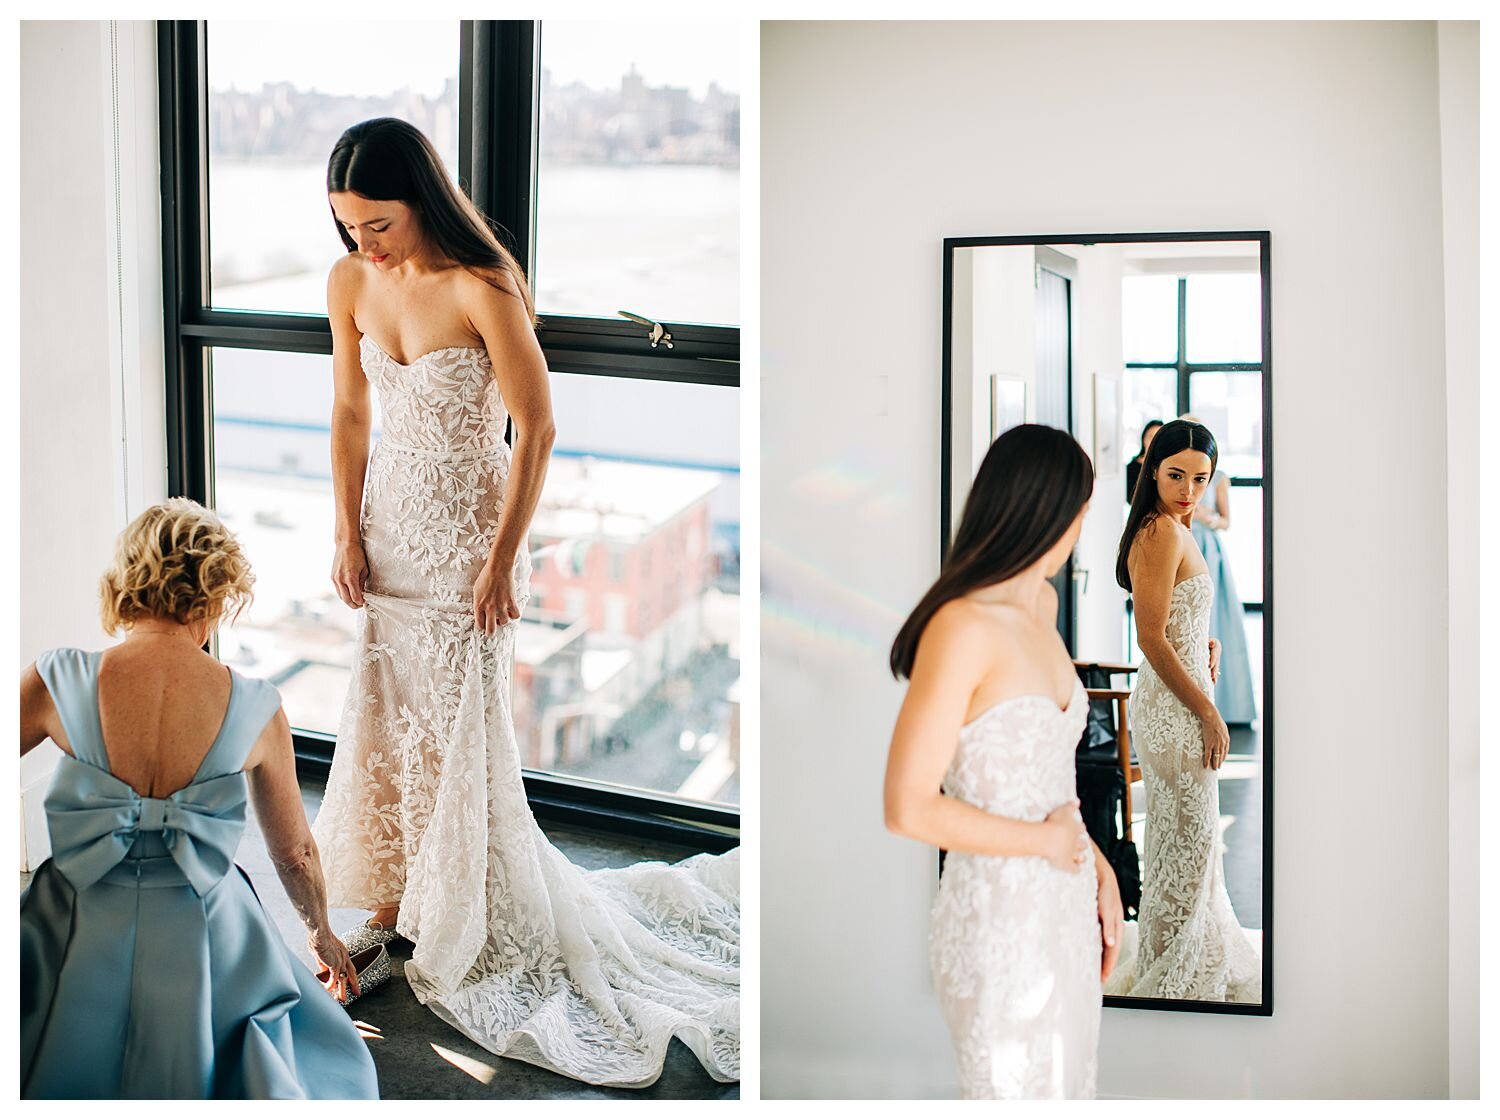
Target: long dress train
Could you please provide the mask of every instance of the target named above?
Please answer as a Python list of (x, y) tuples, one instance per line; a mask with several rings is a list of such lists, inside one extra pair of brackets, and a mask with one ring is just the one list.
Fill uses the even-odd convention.
[[(659, 1076), (670, 1038), (680, 1037), (717, 1081), (738, 1079), (739, 852), (590, 873), (575, 868), (540, 831), (527, 804), (509, 695), (515, 624), (487, 636), (473, 626), (472, 591), (499, 522), (511, 454), (503, 439), (507, 418), (485, 349), (465, 347), (433, 351), (404, 366), (364, 337), (361, 364), (379, 394), (384, 430), (368, 465), (361, 526), (369, 573), (356, 660), (324, 801), (314, 829), (328, 875), (331, 905), (373, 909), (400, 901), (399, 931), (416, 944), (405, 973), (420, 1001), (486, 1049), (598, 1085), (648, 1085)], [(521, 549), (514, 573), (521, 604), (529, 597), (530, 556)]]
[(221, 728), (190, 783), (165, 798), (143, 797), (110, 771), (96, 704), (100, 653), (63, 648), (45, 653), (35, 663), (60, 716), (72, 753), (59, 763), (45, 802), (53, 853), (36, 871), (20, 902), (21, 1092), (22, 1098), (203, 1099), (376, 1098), (376, 1073), (368, 1048), (347, 1014), (285, 945), (234, 856), (245, 826), (247, 790), (243, 762), (281, 701), (273, 685), (231, 672), (230, 702)]
[[(1204, 766), (1202, 722), (1175, 695), (1146, 660), (1142, 662), (1130, 704), (1130, 724), (1146, 784), (1147, 805), (1141, 900), (1138, 923), (1127, 923), (1121, 957), (1105, 988), (1106, 994), (1215, 1001), (1260, 1002), (1260, 959), (1233, 912), (1224, 879), (1217, 771)], [(1196, 684), (1212, 697), (1213, 687), (1208, 675), (1208, 640), (1214, 582), (1207, 572), (1179, 582), (1172, 592), (1166, 636)]]
[[(1037, 857), (1000, 857), (948, 853), (931, 917), (930, 952), (937, 997), (953, 1039), (964, 1098), (1093, 1098), (1095, 1089), (1101, 1004), (1100, 981), (1101, 948), (1096, 877), (1092, 862), (1068, 873)], [(945, 792), (997, 815), (1036, 822), (1076, 796), (1075, 752), (1088, 711), (1087, 695), (1079, 681), (1066, 711), (1049, 696), (1025, 695), (1000, 702), (961, 728), (958, 749), (944, 779)]]

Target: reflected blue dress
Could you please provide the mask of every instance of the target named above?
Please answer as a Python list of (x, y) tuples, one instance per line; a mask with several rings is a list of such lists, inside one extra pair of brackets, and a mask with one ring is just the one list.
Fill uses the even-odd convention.
[[(1226, 724), (1249, 724), (1257, 718), (1252, 672), (1245, 630), (1244, 609), (1234, 578), (1231, 561), (1219, 532), (1196, 519), (1190, 528), (1208, 566), (1208, 571), (1214, 584), (1214, 599), (1208, 634), (1221, 642), (1220, 675), (1213, 688), (1213, 700)], [(1218, 514), (1217, 487), (1225, 473), (1216, 471), (1199, 505)]]
[(284, 945), (245, 874), (232, 862), (246, 818), (247, 783), (242, 764), (280, 700), (274, 686), (234, 674), (224, 723), (190, 784), (166, 798), (143, 797), (110, 773), (96, 702), (100, 653), (62, 648), (36, 661), (75, 754), (61, 759), (45, 802), (53, 850), (20, 898), (22, 1098), (375, 1098), (378, 1094), (373, 1059), (347, 1014)]

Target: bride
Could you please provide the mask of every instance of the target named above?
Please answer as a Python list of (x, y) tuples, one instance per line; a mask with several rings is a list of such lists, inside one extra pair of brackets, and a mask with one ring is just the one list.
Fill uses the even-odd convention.
[(962, 1094), (966, 1098), (1094, 1097), (1101, 1007), (1100, 984), (1115, 965), (1121, 919), (1120, 897), (1112, 869), (1085, 831), (1078, 809), (1074, 756), (1088, 710), (1087, 698), (1056, 629), (1057, 595), (1050, 583), (1078, 540), (1094, 482), (1093, 465), (1068, 433), (1030, 423), (1010, 429), (992, 444), (975, 477), (947, 562), (894, 640), (890, 667), (911, 681), (892, 736), (884, 790), (888, 828), (948, 852), (931, 918), (931, 960), (937, 997), (953, 1038)]
[(1212, 698), (1220, 660), (1220, 643), (1209, 636), (1214, 583), (1191, 532), (1194, 513), (1217, 467), (1217, 445), (1206, 426), (1180, 419), (1163, 426), (1150, 443), (1120, 543), (1116, 571), (1118, 583), (1133, 596), (1143, 661), (1131, 702), (1131, 724), (1147, 788), (1147, 820), (1139, 924), (1128, 927), (1121, 969), (1106, 987), (1106, 994), (1218, 1001), (1260, 1002), (1260, 967), (1256, 952), (1235, 918), (1224, 881), (1217, 775), (1230, 747), (1229, 731)]
[[(332, 446), (337, 538), (332, 580), (345, 604), (362, 610), (357, 653), (324, 802), (313, 828), (326, 865), (331, 905), (374, 910), (349, 947), (405, 937), (415, 944), (406, 974), (417, 997), (440, 1017), (491, 1051), (599, 1085), (641, 1086), (659, 1077), (669, 1039), (679, 1037), (717, 1081), (738, 1079), (738, 856), (731, 855), (584, 873), (550, 844), (529, 813), (509, 699), (516, 626), (529, 594), (528, 525), (539, 501), (554, 433), (547, 373), (526, 278), (480, 214), (453, 185), (427, 137), (403, 121), (381, 117), (347, 129), (330, 155), (326, 189), (347, 254), (331, 271), (328, 288), (335, 382)], [(379, 396), (384, 434), (371, 453), (371, 383)], [(515, 425), (514, 449), (506, 445), (507, 417)]]

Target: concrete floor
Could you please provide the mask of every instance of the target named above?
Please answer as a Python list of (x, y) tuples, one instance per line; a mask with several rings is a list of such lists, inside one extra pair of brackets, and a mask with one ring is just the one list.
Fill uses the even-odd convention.
[[(349, 1011), (365, 1034), (375, 1061), (381, 1094), (384, 1099), (739, 1099), (739, 1085), (715, 1082), (686, 1047), (673, 1039), (659, 1080), (645, 1089), (615, 1089), (590, 1086), (522, 1062), (496, 1057), (446, 1024), (418, 1003), (404, 977), (404, 966), (410, 955), (410, 946), (392, 951), (392, 981), (356, 1002)], [(306, 934), (280, 884), (252, 816), (235, 859), (249, 875), (263, 905), (295, 956), (311, 965)], [(694, 852), (669, 846), (604, 836), (546, 824), (547, 837), (577, 865), (589, 869), (625, 865), (646, 860), (679, 860)], [(330, 912), (335, 930), (343, 931), (366, 919), (367, 911), (337, 910)], [(303, 783), (303, 798), (309, 820), (315, 818), (321, 799), (321, 784)], [(24, 890), (30, 876), (22, 874), (21, 885)]]

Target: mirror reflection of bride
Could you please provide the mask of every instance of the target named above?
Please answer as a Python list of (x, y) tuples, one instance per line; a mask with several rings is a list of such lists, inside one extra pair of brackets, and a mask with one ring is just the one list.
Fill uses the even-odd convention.
[(1217, 469), (1218, 449), (1211, 432), (1199, 423), (1177, 419), (1163, 426), (1149, 443), (1119, 547), (1116, 573), (1119, 584), (1133, 596), (1143, 662), (1131, 700), (1131, 724), (1146, 784), (1148, 807), (1139, 923), (1127, 925), (1122, 965), (1104, 989), (1108, 995), (1244, 1002), (1260, 1001), (1260, 964), (1256, 951), (1236, 920), (1225, 885), (1219, 821), (1218, 772), (1229, 752), (1229, 731), (1212, 699), (1222, 647), (1209, 633), (1215, 589), (1208, 565), (1191, 532), (1195, 512)]

